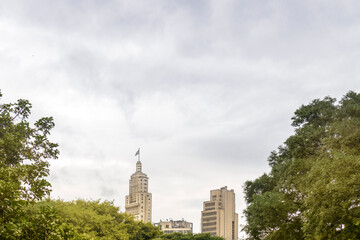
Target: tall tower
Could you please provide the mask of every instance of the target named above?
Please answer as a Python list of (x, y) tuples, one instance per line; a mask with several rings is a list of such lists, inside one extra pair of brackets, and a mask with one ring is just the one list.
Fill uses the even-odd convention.
[(215, 235), (223, 237), (227, 240), (238, 240), (238, 215), (235, 211), (235, 195), (234, 190), (227, 190), (226, 186), (219, 189), (211, 190), (210, 193), (210, 201), (205, 201), (203, 204), (203, 209), (201, 217), (201, 231), (204, 233), (210, 233), (211, 235)]
[(148, 193), (148, 178), (146, 174), (142, 172), (142, 164), (140, 160), (140, 156), (139, 151), (135, 154), (139, 156), (139, 158), (136, 164), (136, 172), (131, 175), (129, 182), (129, 194), (125, 200), (125, 212), (135, 215), (135, 220), (146, 222), (152, 222), (152, 197), (151, 193)]

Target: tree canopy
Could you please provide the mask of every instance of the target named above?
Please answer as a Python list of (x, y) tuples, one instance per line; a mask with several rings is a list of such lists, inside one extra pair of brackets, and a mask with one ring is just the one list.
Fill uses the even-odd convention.
[(165, 234), (157, 227), (150, 223), (144, 223), (140, 221), (135, 221), (133, 216), (125, 213), (120, 212), (118, 207), (114, 206), (113, 202), (96, 200), (83, 200), (79, 199), (75, 201), (51, 200), (46, 198), (46, 200), (38, 202), (26, 210), (30, 216), (42, 209), (46, 209), (50, 214), (53, 225), (46, 224), (50, 220), (42, 221), (28, 229), (28, 233), (32, 236), (37, 236), (32, 239), (44, 239), (43, 236), (50, 236), (45, 234), (46, 230), (59, 238), (52, 239), (65, 239), (88, 240), (98, 239), (101, 240), (151, 240), (155, 239), (174, 240), (224, 240), (223, 238), (206, 234), (194, 234), (190, 233), (186, 234), (179, 233)]
[[(55, 126), (52, 117), (45, 117), (36, 121), (32, 127), (28, 121), (28, 118), (31, 112), (31, 105), (27, 100), (21, 99), (14, 103), (0, 103), (0, 217), (0, 237), (7, 239), (20, 239), (24, 234), (24, 232), (32, 218), (24, 213), (24, 206), (41, 199), (47, 195), (50, 191), (50, 183), (45, 179), (49, 174), (49, 164), (48, 160), (57, 158), (59, 153), (57, 145), (49, 140), (50, 130)], [(0, 91), (0, 100), (2, 95)]]
[(164, 234), (161, 238), (161, 239), (176, 240), (224, 240), (224, 238), (216, 236), (213, 236), (208, 233), (203, 233), (195, 234), (189, 233), (185, 234), (181, 233), (172, 233), (170, 234)]
[[(69, 201), (45, 199), (45, 200), (36, 203), (27, 208), (29, 215), (40, 210), (38, 209), (46, 209), (51, 212), (58, 232), (61, 232), (59, 239), (73, 239), (90, 240), (94, 239), (109, 240), (149, 240), (161, 236), (159, 228), (154, 226), (150, 223), (144, 223), (139, 221), (135, 221), (133, 216), (120, 212), (118, 207), (114, 206), (113, 202), (96, 200), (83, 200), (79, 199), (75, 201)], [(45, 227), (40, 226), (42, 230)]]
[(307, 105), (303, 105), (295, 111), (292, 121), (295, 131), (278, 150), (271, 153), (268, 159), (271, 171), (252, 181), (247, 181), (244, 186), (245, 198), (248, 206), (244, 212), (247, 222), (245, 229), (250, 239), (360, 239), (360, 94), (350, 91), (338, 102), (333, 98), (316, 99)]

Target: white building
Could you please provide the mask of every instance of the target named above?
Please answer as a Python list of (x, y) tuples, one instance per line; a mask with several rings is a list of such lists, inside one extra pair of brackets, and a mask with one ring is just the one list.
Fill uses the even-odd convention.
[(193, 223), (187, 222), (183, 220), (179, 220), (175, 221), (172, 220), (168, 221), (161, 221), (161, 219), (159, 223), (155, 223), (154, 225), (160, 227), (160, 230), (167, 234), (176, 232), (179, 233), (192, 233), (193, 231)]
[(203, 210), (201, 216), (201, 231), (204, 233), (209, 233), (212, 235), (223, 237), (227, 240), (238, 240), (238, 215), (235, 211), (235, 195), (234, 190), (227, 190), (226, 186), (220, 189), (210, 190), (210, 201), (205, 201), (203, 204)]
[(148, 191), (148, 178), (146, 174), (142, 172), (142, 165), (139, 159), (136, 164), (136, 173), (132, 174), (129, 183), (129, 194), (126, 198), (125, 203), (125, 212), (135, 215), (135, 220), (146, 222), (152, 222), (152, 195)]

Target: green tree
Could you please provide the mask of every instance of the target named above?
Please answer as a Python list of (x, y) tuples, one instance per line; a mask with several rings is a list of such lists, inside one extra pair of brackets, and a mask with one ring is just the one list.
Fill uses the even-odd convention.
[(18, 239), (26, 239), (30, 240), (37, 239), (58, 240), (77, 239), (81, 239), (78, 235), (74, 229), (64, 222), (59, 218), (57, 209), (49, 203), (50, 201), (48, 198), (47, 200), (29, 204), (24, 208), (25, 212), (24, 224), (22, 226), (22, 236)]
[(295, 113), (292, 124), (295, 128), (295, 134), (289, 137), (277, 152), (272, 152), (268, 160), (271, 168), (270, 172), (253, 181), (247, 181), (244, 186), (245, 196), (247, 207), (244, 212), (247, 220), (247, 224), (244, 229), (249, 235), (248, 239), (360, 239), (360, 98), (360, 94), (348, 92), (338, 104), (334, 98), (326, 97), (322, 100), (317, 99), (306, 105), (302, 105)]
[[(50, 131), (54, 126), (53, 117), (48, 117), (42, 118), (36, 121), (31, 128), (28, 118), (31, 112), (31, 105), (27, 100), (21, 99), (14, 103), (1, 103), (0, 106), (0, 238), (11, 239), (21, 239), (24, 235), (24, 230), (29, 220), (24, 211), (25, 206), (43, 198), (50, 192), (50, 184), (46, 179), (49, 173), (49, 159), (57, 159), (59, 152), (57, 148), (57, 144), (51, 142), (48, 138)], [(2, 95), (0, 92), (0, 100)]]
[(164, 234), (161, 238), (161, 239), (178, 240), (224, 240), (224, 238), (216, 236), (213, 236), (208, 233), (203, 233), (195, 234), (189, 233), (185, 234), (181, 233), (172, 233), (170, 234)]
[(133, 216), (120, 212), (118, 207), (114, 206), (113, 202), (107, 201), (100, 202), (100, 200), (93, 201), (79, 200), (68, 202), (60, 200), (48, 200), (46, 204), (50, 207), (56, 209), (57, 216), (60, 222), (71, 229), (76, 233), (73, 235), (80, 239), (125, 240), (149, 240), (161, 236), (162, 234), (159, 229), (150, 223), (145, 223), (134, 220)]
[(360, 239), (360, 178), (359, 174), (360, 170), (360, 156), (349, 155), (339, 152), (331, 151), (331, 157), (320, 157), (315, 161), (304, 182), (304, 194), (307, 196), (304, 199), (304, 209), (306, 209), (303, 214), (305, 220), (303, 227), (306, 239)]

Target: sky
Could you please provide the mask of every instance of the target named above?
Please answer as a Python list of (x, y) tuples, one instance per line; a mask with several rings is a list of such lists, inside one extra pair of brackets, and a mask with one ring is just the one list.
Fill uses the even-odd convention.
[(136, 152), (140, 147), (143, 170), (149, 177), (149, 190), (153, 196), (153, 222), (168, 219), (184, 219), (194, 223), (194, 231), (199, 233), (202, 203), (209, 199), (210, 190), (226, 186), (235, 191), (240, 224), (246, 224), (242, 214), (245, 207), (243, 188), (245, 181), (254, 179), (269, 171), (267, 159), (271, 151), (275, 150), (292, 134), (291, 119), (296, 109), (314, 99), (329, 96), (339, 99), (350, 90), (360, 91), (360, 1), (354, 0), (283, 0), (265, 1), (243, 0), (234, 1), (172, 0), (139, 1), (107, 0), (64, 0), (58, 1), (36, 0), (6, 0), (0, 2), (0, 88), (3, 94), (2, 102), (12, 102), (20, 98), (28, 99), (33, 105), (31, 121), (46, 116), (53, 116), (56, 125), (50, 139), (59, 144), (60, 158), (51, 162), (49, 181), (52, 185), (52, 198), (65, 200), (92, 199), (112, 200), (123, 212), (130, 175), (135, 172)]

